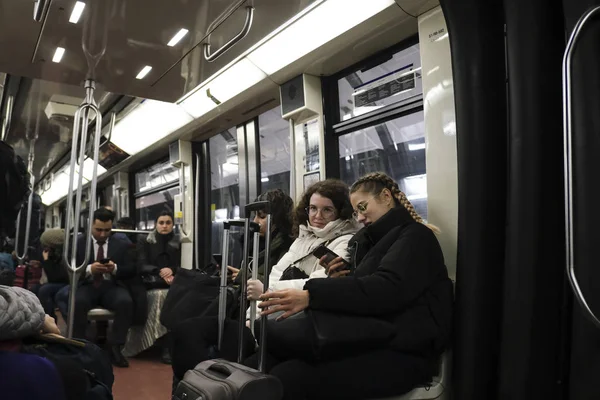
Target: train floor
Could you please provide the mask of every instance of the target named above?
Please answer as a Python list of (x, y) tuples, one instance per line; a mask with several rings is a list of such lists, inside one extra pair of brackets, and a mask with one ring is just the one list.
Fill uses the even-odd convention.
[[(142, 399), (147, 400), (168, 400), (171, 398), (172, 378), (172, 370), (170, 365), (163, 364), (160, 359), (161, 352), (157, 345), (138, 355), (136, 357), (128, 358), (130, 364), (129, 368), (123, 368), (113, 367), (113, 371), (115, 379), (113, 387), (113, 392), (114, 400)], [(60, 331), (66, 334), (66, 325), (59, 313), (57, 320)]]

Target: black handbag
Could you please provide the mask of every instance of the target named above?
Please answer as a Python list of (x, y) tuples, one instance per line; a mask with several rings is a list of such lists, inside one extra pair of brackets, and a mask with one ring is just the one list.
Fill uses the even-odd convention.
[(169, 285), (165, 282), (163, 278), (160, 277), (160, 271), (158, 267), (152, 267), (148, 266), (141, 271), (141, 276), (142, 282), (146, 290), (169, 288)]

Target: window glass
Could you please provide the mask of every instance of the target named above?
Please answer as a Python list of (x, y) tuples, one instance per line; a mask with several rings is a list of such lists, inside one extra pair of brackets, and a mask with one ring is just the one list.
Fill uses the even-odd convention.
[(150, 194), (136, 198), (136, 214), (137, 228), (141, 230), (151, 230), (155, 228), (155, 220), (162, 211), (168, 211), (173, 213), (174, 207), (174, 196), (179, 194), (179, 187), (178, 186), (166, 189)]
[(382, 60), (376, 65), (354, 71), (338, 81), (340, 121), (344, 121), (420, 94), (422, 93), (420, 51), (418, 43), (397, 53), (386, 60)]
[[(232, 218), (239, 218), (239, 170), (237, 134), (234, 127), (209, 139), (211, 178), (211, 188), (212, 254), (221, 254), (222, 249), (223, 221)], [(241, 246), (239, 242), (239, 232), (232, 230), (231, 234), (232, 238), (229, 247), (231, 252), (229, 264), (239, 268), (241, 257)]]
[(179, 170), (171, 165), (167, 159), (166, 161), (158, 163), (140, 171), (135, 174), (136, 193), (141, 193), (166, 184), (177, 181), (179, 178)]
[(278, 107), (259, 116), (259, 126), (260, 144), (261, 162), (260, 160), (261, 175), (260, 194), (269, 190), (279, 188), (289, 195), (290, 183), (290, 140), (289, 123), (281, 118), (280, 108)]
[(339, 136), (340, 178), (350, 185), (365, 173), (381, 171), (386, 173), (394, 179), (422, 217), (427, 220), (426, 150), (424, 116), (422, 111)]

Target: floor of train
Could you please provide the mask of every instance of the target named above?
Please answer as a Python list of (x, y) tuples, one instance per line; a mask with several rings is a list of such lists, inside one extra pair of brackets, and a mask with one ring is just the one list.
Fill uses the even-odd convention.
[[(163, 364), (160, 359), (161, 351), (155, 346), (132, 358), (127, 358), (130, 364), (129, 368), (123, 368), (113, 367), (113, 371), (115, 379), (113, 387), (113, 392), (114, 400), (142, 399), (147, 400), (171, 400), (172, 371), (171, 366)], [(58, 325), (62, 333), (66, 333), (66, 324), (59, 314), (58, 316)]]

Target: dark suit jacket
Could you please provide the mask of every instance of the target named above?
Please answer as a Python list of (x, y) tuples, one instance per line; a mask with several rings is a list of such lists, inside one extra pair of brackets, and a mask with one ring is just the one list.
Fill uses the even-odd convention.
[[(105, 257), (110, 259), (118, 266), (115, 275), (111, 275), (112, 279), (115, 284), (128, 290), (134, 303), (133, 325), (141, 325), (145, 324), (147, 316), (147, 298), (146, 291), (137, 272), (135, 259), (136, 255), (135, 245), (114, 237), (108, 238), (108, 250)], [(86, 241), (84, 236), (78, 237), (77, 260), (79, 266), (84, 260)], [(85, 272), (86, 266), (81, 273), (80, 280), (81, 285), (91, 284), (93, 280), (89, 277), (85, 278)], [(93, 240), (91, 244), (90, 253), (87, 264), (92, 264), (96, 259), (94, 252)]]

